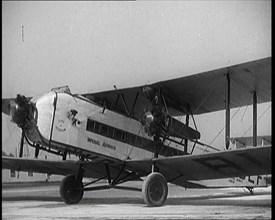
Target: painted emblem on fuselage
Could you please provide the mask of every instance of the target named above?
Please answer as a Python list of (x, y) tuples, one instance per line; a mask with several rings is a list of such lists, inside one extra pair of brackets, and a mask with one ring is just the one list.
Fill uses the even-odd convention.
[(55, 127), (58, 131), (62, 132), (66, 131), (65, 122), (63, 119), (58, 119), (57, 121), (57, 125)]
[(69, 118), (72, 122), (72, 125), (75, 126), (79, 125), (81, 123), (76, 117), (76, 116), (78, 113), (78, 111), (74, 109), (71, 109), (67, 114), (68, 120)]

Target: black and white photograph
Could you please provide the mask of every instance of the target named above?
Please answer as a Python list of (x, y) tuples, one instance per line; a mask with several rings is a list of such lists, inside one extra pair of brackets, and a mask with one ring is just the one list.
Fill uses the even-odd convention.
[(2, 1), (2, 219), (132, 219), (272, 219), (272, 186), (271, 157), (272, 135), (271, 28), (271, 0), (254, 1), (250, 0), (200, 1), (151, 1)]

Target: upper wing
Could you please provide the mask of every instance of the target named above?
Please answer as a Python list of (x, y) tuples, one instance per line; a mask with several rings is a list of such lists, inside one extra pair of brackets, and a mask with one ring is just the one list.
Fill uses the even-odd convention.
[[(271, 100), (271, 57), (266, 58), (257, 60), (250, 62), (214, 70), (188, 76), (147, 85), (155, 89), (161, 89), (164, 94), (169, 111), (172, 116), (176, 116), (184, 114), (184, 108), (189, 106), (193, 114), (200, 114), (225, 109), (225, 74), (229, 72), (231, 80), (231, 100), (230, 104), (232, 108), (243, 106), (250, 104), (252, 104), (251, 94), (252, 90), (257, 92), (257, 103), (267, 102)], [(150, 102), (142, 95), (142, 86), (138, 87), (134, 87), (90, 94), (82, 94), (86, 97), (98, 103), (110, 108), (125, 115), (129, 114), (138, 118), (142, 115), (144, 108), (150, 106)]]
[[(64, 161), (58, 161), (38, 159), (15, 158), (13, 157), (2, 157), (2, 169), (8, 169), (22, 171), (53, 174), (61, 175), (76, 174), (81, 163), (78, 161), (72, 161), (68, 160)], [(99, 178), (103, 178), (106, 174), (106, 162), (81, 162), (82, 167), (85, 169), (84, 177)], [(115, 166), (110, 162), (108, 168), (109, 166), (110, 177), (115, 178), (120, 172), (120, 164), (116, 163)], [(123, 171), (120, 175), (129, 175), (129, 172)]]
[(203, 180), (236, 177), (255, 175), (270, 174), (271, 172), (271, 146), (265, 146), (263, 147), (257, 147), (211, 153), (200, 155), (189, 155), (161, 158), (149, 160), (127, 161), (126, 165), (132, 170), (139, 172), (150, 173), (153, 161), (158, 168), (159, 168), (161, 173), (166, 177), (167, 181), (184, 186), (191, 180)]

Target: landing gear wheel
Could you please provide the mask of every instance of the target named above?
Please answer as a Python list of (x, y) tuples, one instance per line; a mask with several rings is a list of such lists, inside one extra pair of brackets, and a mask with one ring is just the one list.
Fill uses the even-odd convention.
[(165, 178), (162, 174), (155, 172), (154, 172), (150, 174), (144, 182), (142, 188), (142, 193), (143, 199), (146, 204), (151, 207), (154, 207), (163, 205), (166, 200), (168, 192), (167, 182)]
[(82, 199), (83, 195), (83, 185), (82, 181), (78, 181), (73, 174), (69, 174), (71, 175), (67, 175), (62, 181), (60, 185), (60, 194), (63, 201), (67, 204), (76, 204)]

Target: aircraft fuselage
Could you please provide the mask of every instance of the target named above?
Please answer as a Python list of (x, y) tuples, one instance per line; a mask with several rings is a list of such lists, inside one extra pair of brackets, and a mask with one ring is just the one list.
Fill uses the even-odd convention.
[[(102, 107), (81, 96), (75, 96), (65, 93), (50, 92), (39, 98), (36, 102), (36, 116), (37, 127), (30, 128), (26, 133), (30, 141), (56, 149), (63, 151), (88, 155), (88, 157), (94, 158), (98, 155), (105, 156), (109, 158), (114, 158), (119, 160), (153, 158), (154, 146), (153, 138), (149, 136), (144, 130), (141, 122), (109, 110)], [(160, 155), (165, 156), (180, 155), (184, 153), (181, 150), (171, 146), (164, 146), (160, 152)]]

